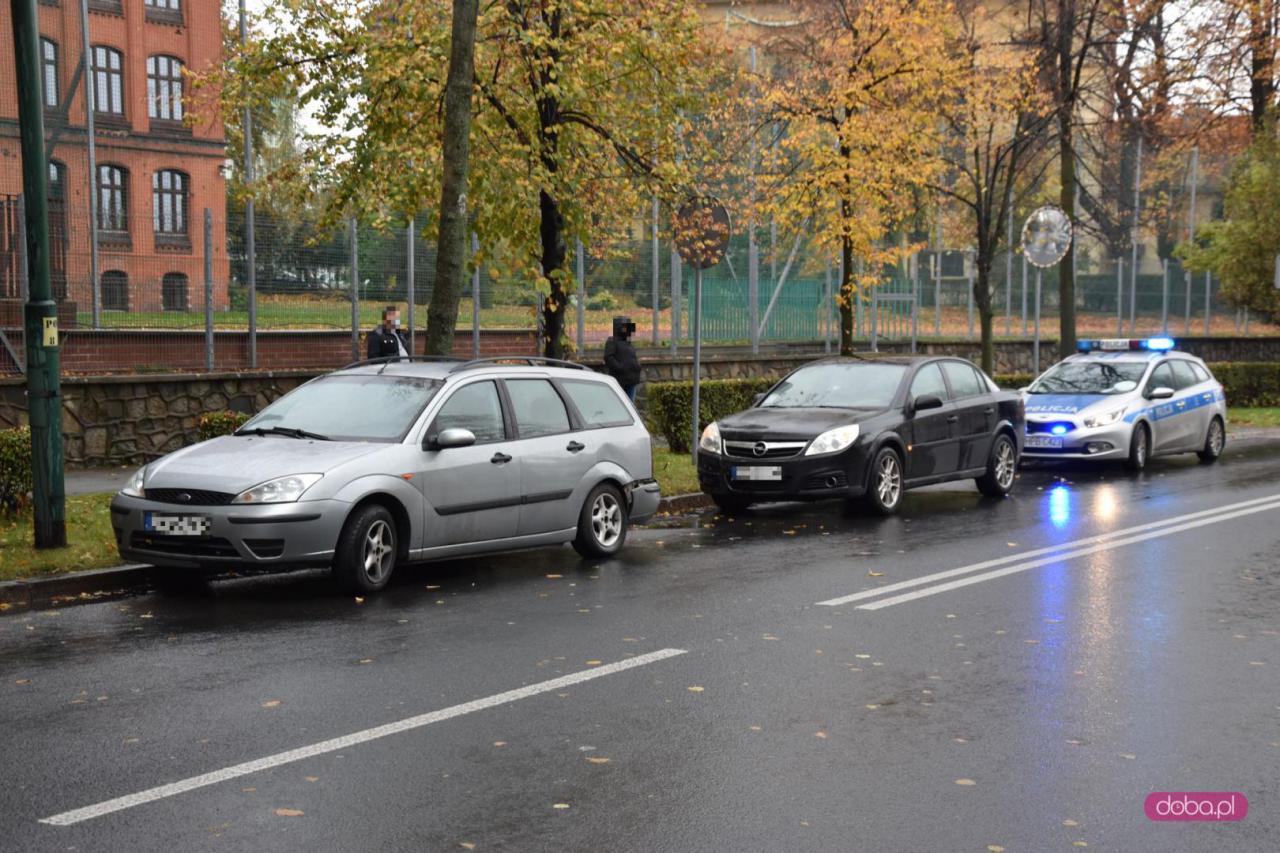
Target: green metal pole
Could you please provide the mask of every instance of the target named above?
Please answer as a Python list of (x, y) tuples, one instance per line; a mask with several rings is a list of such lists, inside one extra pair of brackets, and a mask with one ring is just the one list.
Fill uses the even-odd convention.
[(40, 548), (64, 547), (66, 542), (61, 413), (57, 311), (50, 288), (50, 247), (47, 208), (47, 166), (45, 154), (36, 0), (11, 0), (14, 35), (26, 231), (29, 295), (24, 310), (27, 385), (32, 444), (35, 547)]

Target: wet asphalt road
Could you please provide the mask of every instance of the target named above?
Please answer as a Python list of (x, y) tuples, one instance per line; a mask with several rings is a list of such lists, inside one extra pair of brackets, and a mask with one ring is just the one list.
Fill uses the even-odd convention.
[[(708, 512), (637, 532), (619, 559), (583, 563), (568, 548), (402, 569), (391, 590), (361, 603), (337, 593), (316, 573), (218, 582), (206, 594), (149, 596), (0, 617), (0, 850), (957, 851), (1262, 851), (1280, 847), (1280, 505), (1259, 500), (1280, 494), (1280, 441), (1235, 442), (1217, 466), (1158, 459), (1146, 474), (1047, 466), (1024, 470), (1013, 499), (985, 502), (968, 484), (910, 494), (898, 518), (879, 519), (845, 511), (840, 504), (774, 505), (731, 519)], [(443, 708), (447, 718), (60, 826), (39, 820)], [(1235, 824), (1150, 823), (1142, 809), (1150, 791), (1243, 791), (1249, 816)], [(1012, 556), (1207, 510), (1131, 544), (1106, 539), (1083, 544), (1075, 557)], [(833, 606), (818, 603), (991, 560), (1004, 562)], [(684, 652), (620, 671), (608, 665), (667, 648)], [(598, 677), (568, 686), (542, 685), (561, 676), (598, 670)], [(938, 585), (1003, 569), (1007, 573), (952, 589)], [(498, 695), (529, 684), (542, 692), (504, 699)], [(454, 707), (496, 695), (493, 707)]]

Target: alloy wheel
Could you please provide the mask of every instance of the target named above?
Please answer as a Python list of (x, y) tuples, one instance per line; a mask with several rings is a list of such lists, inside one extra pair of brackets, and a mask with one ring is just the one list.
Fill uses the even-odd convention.
[(623, 522), (621, 506), (613, 494), (606, 492), (597, 496), (592, 505), (591, 514), (591, 525), (593, 534), (599, 545), (605, 548), (610, 548), (617, 542), (622, 533)]
[(878, 468), (876, 485), (878, 498), (881, 504), (886, 507), (894, 507), (898, 501), (901, 493), (901, 474), (897, 456), (892, 453), (886, 453), (881, 459)]
[(365, 573), (369, 581), (376, 584), (392, 569), (394, 558), (394, 535), (388, 523), (382, 520), (376, 520), (369, 528), (364, 540), (363, 557)]
[(1211, 423), (1209, 437), (1209, 446), (1214, 456), (1219, 455), (1222, 451), (1224, 444), (1224, 432), (1221, 422), (1215, 419)]
[(1003, 489), (1010, 488), (1014, 480), (1016, 464), (1013, 446), (1008, 440), (998, 441), (995, 464), (995, 477), (998, 485)]

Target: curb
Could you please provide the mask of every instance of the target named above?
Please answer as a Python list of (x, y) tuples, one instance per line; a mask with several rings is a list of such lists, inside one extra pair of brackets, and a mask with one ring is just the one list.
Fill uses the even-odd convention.
[(46, 577), (0, 582), (0, 604), (7, 605), (4, 609), (26, 609), (46, 606), (68, 599), (94, 599), (107, 597), (146, 586), (149, 582), (149, 567), (133, 564), (110, 568), (90, 570)]
[(687, 512), (712, 506), (712, 499), (704, 493), (690, 493), (692, 494), (677, 495), (661, 498), (657, 512), (674, 513)]

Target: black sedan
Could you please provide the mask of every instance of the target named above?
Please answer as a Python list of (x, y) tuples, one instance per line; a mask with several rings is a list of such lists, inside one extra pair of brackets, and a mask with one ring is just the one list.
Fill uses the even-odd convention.
[(699, 486), (723, 509), (735, 512), (761, 501), (863, 498), (875, 512), (894, 513), (906, 488), (973, 477), (983, 495), (1005, 496), (1013, 485), (1024, 433), (1024, 409), (1017, 393), (1001, 391), (977, 366), (958, 358), (913, 357), (857, 358), (824, 359), (798, 368), (757, 399), (753, 407), (708, 425), (701, 435), (698, 457)]

